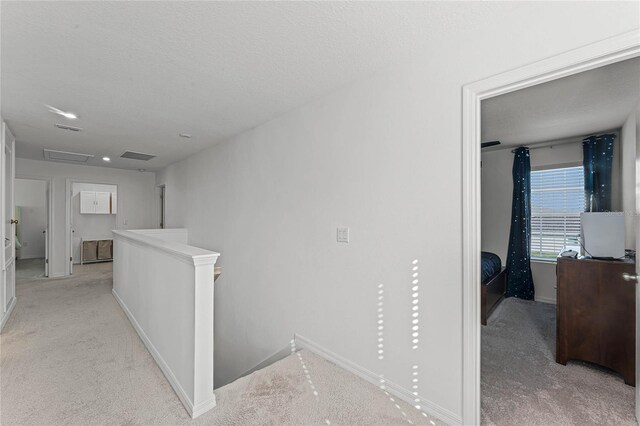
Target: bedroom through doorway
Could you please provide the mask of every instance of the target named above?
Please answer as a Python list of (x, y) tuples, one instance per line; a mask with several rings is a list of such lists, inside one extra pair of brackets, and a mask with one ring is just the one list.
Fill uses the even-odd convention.
[(511, 425), (526, 419), (533, 424), (635, 424), (635, 320), (636, 316), (635, 283), (623, 280), (622, 275), (635, 273), (636, 149), (640, 119), (640, 58), (632, 58), (481, 101), (481, 303), (481, 419), (483, 424)]

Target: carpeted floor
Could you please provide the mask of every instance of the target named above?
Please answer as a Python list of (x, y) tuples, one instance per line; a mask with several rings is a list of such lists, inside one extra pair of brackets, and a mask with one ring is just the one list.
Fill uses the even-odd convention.
[(386, 395), (381, 390), (307, 351), (300, 351), (278, 362), (215, 391), (218, 406), (194, 421), (190, 419), (180, 402), (112, 296), (111, 263), (78, 266), (73, 277), (53, 280), (21, 280), (17, 286), (18, 305), (0, 337), (0, 422), (3, 426), (16, 425), (226, 425), (424, 425), (443, 424), (433, 418), (424, 416), (410, 405)]
[(636, 425), (634, 410), (634, 388), (625, 384), (620, 376), (608, 370), (586, 363), (571, 361), (565, 366), (555, 363), (555, 305), (509, 298), (503, 301), (488, 321), (488, 326), (482, 328), (482, 376), (481, 387), (483, 424), (492, 425)]

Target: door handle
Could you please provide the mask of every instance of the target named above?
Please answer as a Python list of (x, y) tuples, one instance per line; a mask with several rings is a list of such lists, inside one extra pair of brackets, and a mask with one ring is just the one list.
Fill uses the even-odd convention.
[(623, 273), (622, 276), (623, 280), (626, 281), (635, 281), (636, 283), (639, 281), (639, 277), (638, 275), (634, 275), (627, 273)]
[(18, 224), (19, 221), (16, 219), (11, 219), (10, 222), (12, 224)]

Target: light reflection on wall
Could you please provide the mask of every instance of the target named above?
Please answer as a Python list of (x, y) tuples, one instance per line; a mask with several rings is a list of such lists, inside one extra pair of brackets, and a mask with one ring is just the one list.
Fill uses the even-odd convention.
[(418, 259), (414, 259), (412, 262), (412, 282), (411, 293), (412, 316), (411, 325), (412, 349), (417, 350), (419, 346), (419, 308), (420, 310), (419, 301), (419, 272)]
[(384, 285), (379, 283), (378, 288), (377, 317), (377, 351), (379, 360), (384, 360)]
[[(304, 361), (300, 352), (296, 352), (296, 347), (294, 338), (290, 342), (291, 354), (295, 353), (300, 363), (306, 379), (317, 401), (319, 399), (319, 395), (313, 382), (311, 376), (307, 367)], [(325, 419), (325, 423), (328, 425), (332, 425), (329, 419)]]
[[(419, 259), (413, 259), (410, 265), (411, 282), (410, 291), (410, 345), (415, 358), (420, 345), (420, 292), (419, 269)], [(385, 288), (384, 284), (378, 284), (377, 289), (377, 350), (378, 360), (383, 361), (385, 356), (384, 347), (385, 336), (384, 333), (384, 310)], [(420, 411), (421, 415), (427, 419), (432, 426), (436, 424), (423, 409), (419, 395), (419, 365), (416, 363), (411, 366), (411, 392), (414, 408)], [(383, 374), (379, 374), (378, 387), (389, 399), (400, 412), (405, 420), (410, 424), (413, 424), (412, 420), (408, 418), (406, 413), (391, 394), (388, 392), (389, 386)]]

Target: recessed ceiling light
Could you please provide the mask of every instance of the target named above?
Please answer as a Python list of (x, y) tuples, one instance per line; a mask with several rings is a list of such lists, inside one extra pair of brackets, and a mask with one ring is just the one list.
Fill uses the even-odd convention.
[(111, 161), (110, 157), (105, 156), (101, 159), (106, 162), (110, 162)]
[(181, 133), (178, 135), (182, 138), (186, 138), (188, 139), (192, 138), (192, 135), (188, 133)]
[(138, 171), (141, 172), (146, 172), (146, 169), (143, 168), (139, 168)]
[(76, 119), (79, 117), (75, 114), (76, 113), (63, 111), (55, 107), (45, 104), (45, 105), (49, 110), (51, 112), (62, 116), (68, 119)]

